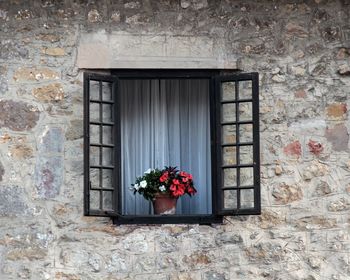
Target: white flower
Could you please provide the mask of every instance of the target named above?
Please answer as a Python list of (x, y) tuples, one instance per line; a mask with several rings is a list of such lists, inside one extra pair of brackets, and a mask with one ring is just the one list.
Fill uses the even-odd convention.
[(166, 190), (165, 186), (163, 185), (162, 184), (159, 188), (160, 191), (163, 192)]
[(150, 174), (153, 170), (150, 168), (143, 173), (145, 174)]
[(138, 191), (140, 187), (139, 184), (135, 184), (134, 187), (135, 190)]
[(146, 188), (147, 186), (147, 182), (148, 181), (144, 180), (140, 182), (140, 187), (142, 188)]

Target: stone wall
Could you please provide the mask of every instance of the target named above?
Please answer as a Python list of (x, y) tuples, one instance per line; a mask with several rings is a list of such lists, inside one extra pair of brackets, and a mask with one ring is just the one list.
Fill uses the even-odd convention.
[[(30, 1), (11, 0), (0, 2), (0, 269), (0, 279), (165, 279), (169, 280), (208, 279), (350, 279), (350, 236), (349, 231), (350, 197), (349, 121), (350, 91), (350, 4), (349, 0), (271, 1), (187, 0), (103, 1)], [(82, 34), (101, 34), (177, 36), (191, 38), (203, 38), (203, 42), (213, 42), (220, 61), (233, 60), (238, 69), (260, 72), (262, 189), (262, 216), (226, 218), (223, 225), (203, 226), (194, 225), (132, 226), (113, 226), (107, 218), (83, 217), (82, 71), (76, 63)], [(198, 54), (195, 49), (189, 56)]]

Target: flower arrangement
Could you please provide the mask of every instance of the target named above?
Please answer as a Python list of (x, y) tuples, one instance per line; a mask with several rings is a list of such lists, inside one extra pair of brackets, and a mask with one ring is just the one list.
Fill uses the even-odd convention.
[(179, 171), (176, 167), (166, 167), (162, 170), (156, 169), (149, 169), (145, 171), (143, 176), (137, 178), (135, 184), (132, 184), (133, 187), (131, 188), (134, 192), (134, 194), (138, 193), (144, 196), (145, 199), (149, 200), (153, 200), (158, 192), (163, 194), (167, 193), (171, 196), (177, 198), (186, 194), (190, 196), (194, 195), (197, 191), (194, 186), (193, 179), (192, 175), (183, 171)]

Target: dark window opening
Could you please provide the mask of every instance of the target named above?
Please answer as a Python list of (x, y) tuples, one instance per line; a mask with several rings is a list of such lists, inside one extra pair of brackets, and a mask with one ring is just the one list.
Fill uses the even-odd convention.
[[(169, 70), (165, 71), (147, 70), (118, 70), (109, 75), (101, 75), (93, 73), (84, 73), (84, 129), (85, 179), (84, 183), (85, 215), (111, 216), (115, 223), (210, 223), (221, 222), (224, 215), (237, 215), (260, 214), (259, 124), (258, 73), (239, 73), (229, 74), (219, 71)], [(192, 197), (180, 197), (175, 215), (154, 216), (151, 203), (138, 194), (134, 195), (130, 188), (136, 177), (149, 168), (162, 168), (169, 165), (176, 166), (193, 174), (198, 193)]]

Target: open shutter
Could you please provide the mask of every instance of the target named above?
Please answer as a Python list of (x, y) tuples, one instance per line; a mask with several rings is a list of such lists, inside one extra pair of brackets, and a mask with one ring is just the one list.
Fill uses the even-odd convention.
[(260, 170), (259, 147), (259, 104), (258, 73), (245, 73), (233, 75), (217, 77), (215, 82), (217, 95), (216, 102), (216, 130), (218, 163), (217, 166), (217, 181), (216, 183), (218, 214), (227, 215), (260, 214)]
[(117, 90), (118, 82), (116, 76), (85, 73), (84, 76), (84, 211), (85, 215), (108, 216), (117, 211), (119, 196), (120, 178), (119, 174), (120, 170), (120, 138), (118, 100)]

